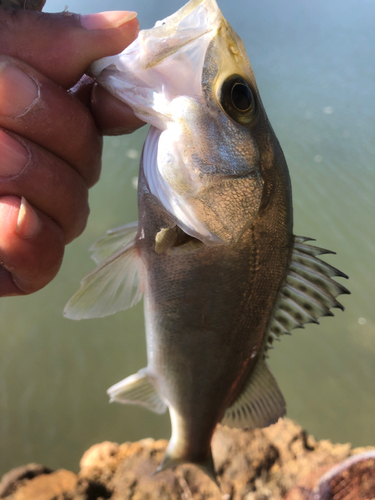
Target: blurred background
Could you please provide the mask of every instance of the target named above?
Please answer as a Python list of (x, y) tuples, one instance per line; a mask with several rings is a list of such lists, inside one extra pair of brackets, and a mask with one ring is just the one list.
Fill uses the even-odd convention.
[[(375, 1), (369, 0), (218, 0), (223, 13), (244, 41), (268, 115), (284, 150), (289, 165), (294, 194), (295, 234), (317, 238), (317, 245), (337, 251), (337, 255), (325, 259), (349, 275), (351, 281), (343, 283), (353, 292), (341, 300), (347, 309), (344, 313), (338, 310), (335, 318), (322, 318), (320, 326), (310, 325), (278, 343), (271, 353), (270, 364), (287, 402), (288, 416), (297, 421), (318, 439), (329, 439), (335, 442), (351, 442), (354, 446), (375, 445), (375, 249), (374, 168)], [(169, 437), (169, 419), (136, 407), (108, 404), (106, 388), (146, 365), (146, 357), (142, 303), (131, 310), (106, 318), (76, 322), (62, 318), (64, 304), (78, 288), (79, 282), (94, 266), (88, 255), (88, 247), (108, 229), (137, 219), (136, 190), (139, 159), (146, 133), (145, 128), (130, 136), (105, 139), (103, 173), (100, 183), (91, 190), (91, 217), (85, 233), (67, 248), (63, 266), (57, 278), (48, 287), (32, 296), (0, 299), (0, 475), (13, 467), (33, 461), (55, 468), (64, 467), (76, 470), (82, 453), (94, 443), (107, 440), (120, 442), (148, 437)], [(82, 13), (124, 9), (138, 11), (141, 28), (148, 28), (183, 5), (183, 0), (131, 0), (123, 1), (73, 0), (68, 5), (69, 11)], [(55, 12), (65, 9), (65, 0), (48, 0), (44, 11)]]

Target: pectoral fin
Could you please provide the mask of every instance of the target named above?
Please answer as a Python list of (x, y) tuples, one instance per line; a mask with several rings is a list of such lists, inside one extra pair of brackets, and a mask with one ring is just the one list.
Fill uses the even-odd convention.
[(81, 287), (78, 291), (69, 301), (64, 310), (64, 315), (71, 319), (85, 319), (89, 318), (102, 317), (113, 314), (118, 311), (128, 309), (137, 303), (141, 299), (142, 294), (139, 277), (142, 265), (135, 242), (132, 241), (104, 262), (82, 280)]
[(134, 240), (138, 230), (138, 223), (137, 221), (107, 231), (106, 235), (95, 242), (90, 248), (91, 256), (96, 263), (99, 264), (124, 247), (133, 240)]
[(251, 429), (265, 427), (275, 423), (281, 417), (285, 415), (286, 409), (285, 401), (274, 377), (263, 359), (259, 359), (246, 384), (242, 392), (233, 404), (227, 409), (221, 422), (224, 425), (231, 427)]
[(157, 393), (155, 388), (146, 372), (143, 369), (138, 372), (130, 376), (109, 388), (107, 393), (110, 397), (110, 402), (117, 402), (127, 404), (134, 404), (146, 407), (148, 409), (156, 413), (161, 414), (165, 412), (167, 408), (166, 404), (161, 399)]

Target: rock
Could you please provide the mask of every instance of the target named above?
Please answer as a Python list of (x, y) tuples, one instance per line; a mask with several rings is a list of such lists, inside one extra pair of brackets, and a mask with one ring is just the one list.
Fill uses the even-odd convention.
[(285, 500), (367, 500), (375, 499), (375, 450), (370, 450), (353, 456), (333, 467), (321, 469), (311, 474), (296, 486), (292, 488), (285, 498)]
[[(328, 441), (317, 442), (292, 420), (285, 419), (265, 429), (247, 431), (219, 426), (213, 438), (213, 452), (220, 488), (195, 466), (189, 465), (178, 466), (175, 470), (153, 475), (163, 456), (167, 443), (163, 440), (146, 439), (138, 442), (118, 444), (109, 442), (94, 445), (84, 453), (80, 463), (80, 471), (78, 475), (62, 470), (48, 474), (47, 470), (27, 479), (15, 469), (3, 477), (0, 497), (9, 500), (152, 500), (283, 500), (334, 500), (338, 499), (349, 500), (371, 498), (375, 496), (361, 496), (361, 484), (366, 485), (366, 495), (375, 487), (375, 456), (375, 450), (367, 453), (365, 463), (361, 458), (365, 449), (352, 449), (349, 444), (333, 444)], [(342, 464), (335, 476), (324, 476), (325, 485), (329, 485), (330, 490), (325, 489), (325, 496), (315, 496), (317, 486), (322, 486), (322, 476), (338, 464)], [(354, 488), (355, 496), (337, 496), (337, 485), (345, 477), (347, 491)], [(327, 496), (332, 489), (337, 497)], [(352, 467), (350, 475), (347, 471), (348, 464)], [(345, 462), (350, 457), (351, 462)]]
[(73, 492), (77, 485), (77, 476), (72, 472), (62, 469), (52, 473), (39, 475), (23, 483), (21, 487), (17, 488), (13, 495), (4, 497), (2, 498), (10, 498), (13, 500), (50, 500), (59, 498), (64, 498), (64, 495)]
[(9, 472), (3, 476), (0, 485), (0, 498), (5, 498), (13, 493), (21, 486), (29, 480), (33, 479), (33, 478), (42, 474), (48, 474), (52, 472), (52, 470), (48, 468), (38, 464), (31, 463), (25, 466), (18, 467), (13, 469)]

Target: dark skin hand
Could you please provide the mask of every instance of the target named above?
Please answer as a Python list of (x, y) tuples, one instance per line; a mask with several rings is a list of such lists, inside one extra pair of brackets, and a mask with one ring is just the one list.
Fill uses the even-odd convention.
[(110, 135), (128, 133), (138, 128), (143, 124), (126, 105), (115, 99), (84, 74), (90, 64), (97, 59), (118, 53), (133, 41), (138, 34), (139, 26), (134, 13), (120, 12), (95, 14), (90, 16), (81, 16), (69, 13), (51, 14), (37, 12), (0, 10), (0, 296), (21, 295), (36, 292), (52, 280), (60, 268), (65, 245), (81, 234), (85, 227), (89, 213), (88, 200), (88, 189), (98, 181), (101, 167), (102, 133)]

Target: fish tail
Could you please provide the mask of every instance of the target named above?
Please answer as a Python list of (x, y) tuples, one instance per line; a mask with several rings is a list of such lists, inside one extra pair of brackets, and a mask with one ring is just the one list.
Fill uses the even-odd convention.
[(173, 454), (167, 449), (163, 459), (161, 463), (156, 470), (154, 474), (161, 472), (168, 469), (173, 469), (177, 466), (186, 463), (194, 464), (198, 467), (219, 487), (219, 485), (216, 474), (213, 461), (211, 449), (207, 458), (202, 460), (196, 460), (177, 456), (173, 456)]

